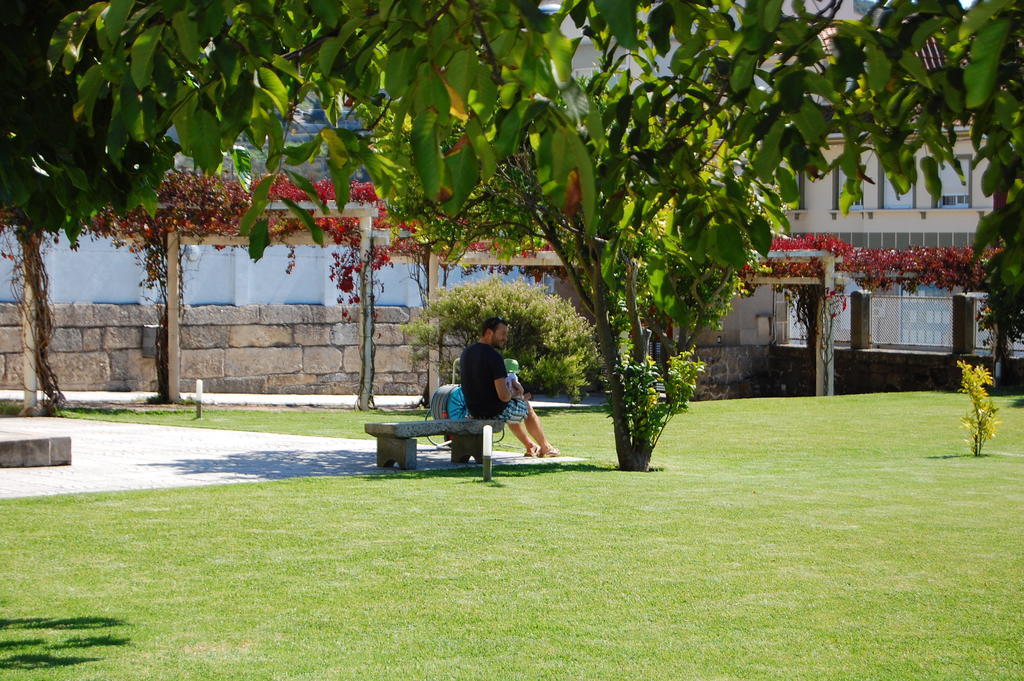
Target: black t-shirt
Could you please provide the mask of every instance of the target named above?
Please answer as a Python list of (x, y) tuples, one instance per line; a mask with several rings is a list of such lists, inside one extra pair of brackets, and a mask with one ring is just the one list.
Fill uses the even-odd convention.
[(502, 413), (508, 403), (499, 399), (494, 383), (496, 379), (505, 378), (507, 374), (502, 355), (489, 344), (478, 342), (465, 349), (460, 357), (460, 366), (463, 392), (469, 413), (475, 418), (493, 418)]

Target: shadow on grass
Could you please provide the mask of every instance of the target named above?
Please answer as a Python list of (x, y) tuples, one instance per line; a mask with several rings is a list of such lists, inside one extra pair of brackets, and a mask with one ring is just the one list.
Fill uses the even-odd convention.
[[(43, 638), (13, 639), (0, 642), (0, 654), (19, 651), (15, 654), (0, 658), (0, 669), (24, 670), (51, 669), (66, 667), (97, 661), (102, 658), (80, 654), (92, 648), (129, 645), (130, 639), (109, 634), (61, 638), (55, 633), (51, 639)], [(125, 622), (114, 618), (96, 617), (78, 617), (74, 618), (34, 618), (0, 619), (0, 630), (7, 632), (22, 630), (45, 630), (57, 632), (70, 631), (94, 631), (107, 628), (125, 626)], [(60, 654), (72, 650), (81, 653), (77, 655)]]
[[(591, 473), (598, 472), (615, 472), (615, 468), (610, 465), (604, 466), (599, 464), (575, 462), (567, 463), (552, 462), (541, 464), (505, 464), (495, 463), (493, 470), (494, 478), (521, 478), (544, 474), (579, 472)], [(365, 477), (366, 480), (383, 481), (398, 479), (454, 478), (462, 478), (472, 482), (501, 486), (497, 480), (487, 484), (481, 480), (481, 468), (478, 464), (465, 467), (437, 469), (396, 471), (386, 476), (374, 475)]]

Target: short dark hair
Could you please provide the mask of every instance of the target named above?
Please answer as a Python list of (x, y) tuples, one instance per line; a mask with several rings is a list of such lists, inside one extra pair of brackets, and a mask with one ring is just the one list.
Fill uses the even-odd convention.
[(496, 330), (500, 325), (504, 325), (508, 326), (509, 324), (503, 317), (490, 317), (483, 322), (482, 329), (482, 333), (486, 333), (487, 330)]

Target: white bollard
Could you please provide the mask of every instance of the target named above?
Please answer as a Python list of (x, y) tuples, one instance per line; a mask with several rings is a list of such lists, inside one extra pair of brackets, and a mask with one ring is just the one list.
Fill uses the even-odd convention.
[(483, 427), (482, 438), (482, 454), (483, 480), (488, 483), (492, 478), (492, 448), (493, 428), (488, 425)]
[(200, 420), (203, 416), (203, 379), (197, 379), (195, 389), (196, 413), (196, 418)]

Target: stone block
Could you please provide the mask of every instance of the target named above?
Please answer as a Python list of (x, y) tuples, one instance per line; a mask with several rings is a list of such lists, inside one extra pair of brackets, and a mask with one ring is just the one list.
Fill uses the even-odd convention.
[(375, 355), (375, 371), (380, 373), (393, 372), (406, 372), (411, 370), (414, 366), (411, 350), (408, 346), (387, 346), (376, 348)]
[(108, 350), (131, 348), (141, 348), (142, 342), (142, 326), (130, 327), (119, 327), (111, 327), (104, 330), (104, 336), (103, 347)]
[(71, 464), (71, 438), (66, 436), (43, 436), (18, 433), (2, 432), (0, 436), (0, 467), (29, 467), (67, 465)]
[[(238, 393), (261, 394), (267, 391), (266, 387), (267, 379), (263, 377), (225, 377), (204, 380), (204, 391), (211, 393)], [(179, 384), (181, 392), (189, 392), (195, 389), (194, 381), (182, 380)]]
[(316, 374), (325, 374), (336, 372), (342, 367), (343, 361), (343, 351), (333, 347), (307, 347), (303, 349), (302, 358), (302, 369), (305, 373)]
[(377, 324), (374, 329), (374, 340), (377, 345), (382, 346), (393, 346), (402, 345), (407, 342), (403, 328), (400, 324)]
[[(297, 374), (276, 374), (267, 377), (266, 386), (269, 391), (278, 393), (297, 392), (301, 389), (317, 383), (317, 376), (312, 374), (304, 373)], [(282, 389), (287, 387), (289, 390)]]
[(17, 303), (0, 303), (0, 326), (20, 326), (21, 315)]
[(158, 315), (156, 307), (151, 305), (74, 303), (54, 305), (54, 313), (55, 325), (59, 327), (116, 327), (123, 326), (127, 327), (158, 323)]
[(357, 321), (335, 324), (331, 329), (331, 344), (338, 346), (357, 346), (359, 342), (359, 325)]
[(5, 389), (23, 389), (23, 363), (21, 354), (5, 354), (3, 357), (3, 375), (2, 382)]
[(350, 384), (357, 385), (359, 380), (359, 376), (358, 372), (334, 372), (336, 373), (327, 374), (319, 376), (319, 379), (322, 384), (335, 384), (333, 383), (349, 385)]
[(229, 332), (228, 345), (233, 348), (276, 347), (288, 346), (292, 344), (292, 327), (285, 325), (273, 325), (260, 324), (256, 325), (243, 325), (230, 327)]
[(57, 376), (59, 384), (62, 389), (73, 390), (95, 390), (104, 387), (110, 380), (110, 359), (107, 352), (100, 351), (88, 353), (50, 353), (51, 364)]
[(181, 347), (189, 349), (208, 349), (225, 348), (228, 344), (230, 327), (217, 325), (202, 325), (198, 326), (181, 326)]
[[(181, 377), (193, 379), (207, 379), (224, 377), (224, 350), (218, 349), (189, 349), (181, 351)], [(189, 390), (194, 390), (194, 385)]]
[(289, 348), (231, 348), (225, 351), (224, 370), (225, 377), (241, 377), (264, 376), (271, 374), (292, 373), (297, 373), (301, 371), (302, 349), (295, 347)]
[(103, 330), (98, 328), (85, 328), (81, 330), (81, 350), (87, 352), (99, 350), (102, 346)]
[(0, 352), (5, 353), (17, 353), (22, 351), (23, 347), (22, 343), (21, 326), (8, 326), (6, 327), (0, 327)]
[(326, 346), (331, 344), (331, 326), (328, 324), (298, 324), (293, 327), (293, 338), (296, 345), (308, 347), (319, 346)]
[(410, 321), (410, 313), (409, 308), (402, 306), (375, 306), (376, 321), (383, 324), (388, 323), (396, 323), (403, 324)]
[(185, 308), (183, 316), (183, 324), (191, 326), (208, 325), (221, 325), (254, 324), (259, 323), (259, 305), (239, 306), (205, 305), (203, 306), (190, 306)]
[(110, 372), (110, 380), (115, 381), (126, 381), (132, 384), (136, 382), (147, 383), (156, 380), (156, 359), (143, 357), (140, 349), (117, 350), (109, 352)]
[(58, 328), (54, 330), (49, 347), (51, 351), (58, 352), (77, 352), (83, 350), (82, 335), (81, 331), (76, 328)]
[(361, 369), (361, 361), (359, 348), (350, 346), (344, 348), (343, 353), (342, 371), (358, 375)]
[(332, 323), (343, 319), (343, 315), (334, 308), (317, 305), (277, 304), (277, 305), (260, 305), (260, 323), (267, 324), (321, 324)]

